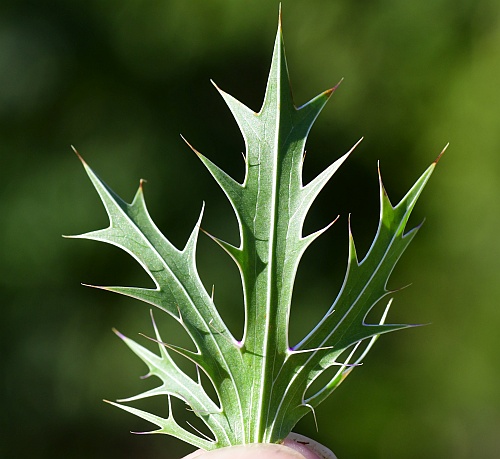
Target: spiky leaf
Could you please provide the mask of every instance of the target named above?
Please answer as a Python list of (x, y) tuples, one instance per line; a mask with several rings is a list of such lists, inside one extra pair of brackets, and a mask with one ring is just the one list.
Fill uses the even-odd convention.
[[(220, 93), (237, 121), (245, 142), (245, 178), (241, 185), (200, 153), (196, 153), (230, 200), (238, 221), (240, 242), (238, 247), (212, 237), (232, 258), (240, 271), (244, 296), (245, 323), (242, 339), (234, 338), (216, 309), (212, 295), (205, 290), (196, 267), (196, 249), (201, 216), (183, 249), (179, 250), (162, 235), (149, 216), (144, 199), (142, 183), (132, 203), (123, 202), (84, 162), (85, 168), (109, 215), (110, 224), (108, 228), (74, 237), (97, 240), (120, 247), (136, 259), (155, 283), (155, 289), (127, 287), (99, 287), (107, 290), (136, 298), (165, 312), (184, 327), (196, 347), (195, 353), (163, 341), (154, 324), (155, 340), (159, 347), (158, 355), (120, 334), (132, 351), (148, 365), (150, 375), (160, 378), (161, 384), (156, 388), (114, 404), (155, 424), (159, 428), (153, 432), (169, 434), (206, 450), (231, 445), (258, 442), (278, 442), (285, 438), (299, 419), (312, 410), (338, 386), (366, 354), (380, 334), (410, 326), (384, 324), (387, 310), (377, 324), (366, 324), (366, 316), (377, 303), (390, 294), (386, 286), (395, 265), (418, 229), (405, 230), (410, 213), (435, 167), (435, 162), (428, 168), (398, 205), (392, 206), (380, 180), (380, 216), (378, 229), (370, 249), (362, 261), (358, 260), (353, 238), (349, 229), (349, 256), (346, 276), (338, 296), (313, 330), (298, 344), (290, 343), (288, 334), (292, 293), (298, 265), (305, 250), (324, 230), (308, 235), (303, 234), (304, 220), (315, 198), (347, 157), (349, 153), (340, 158), (307, 185), (302, 180), (305, 142), (312, 125), (335, 89), (327, 90), (298, 109), (294, 104), (290, 87), (281, 30), (279, 25), (263, 106), (257, 114), (219, 88)], [(174, 397), (184, 401), (201, 418), (213, 435), (211, 439), (178, 425), (171, 409), (166, 419), (123, 404), (139, 399), (154, 396)], [(211, 381), (217, 393), (217, 400), (211, 400), (200, 380), (192, 379), (179, 368), (171, 357), (173, 351), (192, 361)], [(338, 368), (332, 378), (310, 394), (311, 387), (318, 377), (333, 366)], [(368, 344), (360, 356), (356, 351), (361, 343)]]

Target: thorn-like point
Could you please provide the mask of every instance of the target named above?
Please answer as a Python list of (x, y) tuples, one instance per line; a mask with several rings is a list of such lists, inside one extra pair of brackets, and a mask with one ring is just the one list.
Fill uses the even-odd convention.
[(431, 322), (427, 322), (429, 323), (415, 324), (408, 324), (407, 323), (406, 328), (411, 328), (422, 327), (432, 325), (434, 324)]
[(433, 164), (436, 166), (439, 161), (444, 153), (447, 149), (449, 145), (449, 142), (448, 142), (438, 156), (434, 161)]
[(200, 225), (199, 230), (211, 239), (215, 241), (216, 242), (218, 242), (218, 238), (214, 236), (203, 228)]
[(329, 228), (339, 220), (340, 216), (341, 215), (337, 215), (337, 217), (335, 217), (335, 218), (329, 225), (328, 224), (326, 228), (328, 229)]
[(282, 28), (282, 5), (280, 1), (279, 6), (279, 12), (278, 23), (278, 27), (281, 32)]
[(380, 160), (378, 160), (377, 163), (377, 169), (379, 182), (380, 190), (382, 194), (381, 196), (385, 196), (388, 200), (389, 198), (387, 192), (383, 183), (382, 177), (380, 164)]
[(182, 139), (187, 145), (197, 156), (201, 156), (201, 153), (194, 148), (186, 139), (181, 133), (180, 136)]
[(166, 346), (167, 344), (157, 339), (146, 335), (147, 334), (142, 333), (138, 333), (138, 335), (149, 340), (158, 344), (164, 345)]
[(81, 283), (81, 285), (86, 287), (93, 288), (101, 290), (109, 291), (109, 287), (104, 286), (100, 286), (91, 284)]
[(319, 234), (323, 233), (327, 231), (339, 220), (340, 216), (341, 215), (336, 215), (338, 216), (322, 229), (318, 231)]
[(113, 326), (112, 330), (114, 334), (115, 333), (119, 338), (123, 340), (124, 339), (126, 338), (125, 335), (124, 335), (115, 328)]
[[(405, 285), (404, 285), (401, 287), (393, 289), (388, 290), (387, 293), (390, 294), (394, 294), (404, 290), (412, 286), (413, 284), (414, 283), (409, 283)], [(389, 307), (393, 300), (392, 297), (388, 305)]]
[(86, 163), (83, 158), (79, 153), (76, 148), (72, 145), (71, 144), (71, 148), (73, 151), (77, 156), (81, 162), (85, 165), (86, 165)]
[(364, 137), (361, 137), (347, 153), (347, 155), (350, 155), (364, 139)]
[(130, 431), (131, 434), (136, 435), (147, 435), (159, 432), (159, 431), (144, 432), (140, 431), (142, 432), (136, 431)]
[(211, 84), (219, 91), (221, 91), (219, 87), (215, 82), (213, 79), (210, 79)]
[(329, 91), (332, 93), (338, 88), (343, 81), (344, 79), (344, 77), (342, 77), (338, 83), (332, 88)]
[(319, 433), (319, 429), (317, 420), (315, 411), (313, 406), (309, 404), (304, 402), (303, 405), (304, 406), (310, 409), (312, 413), (314, 420), (317, 433), (318, 431)]
[(221, 95), (224, 97), (228, 95), (227, 92), (226, 92), (219, 87), (214, 81), (215, 80), (210, 79), (210, 81), (215, 88), (219, 93)]

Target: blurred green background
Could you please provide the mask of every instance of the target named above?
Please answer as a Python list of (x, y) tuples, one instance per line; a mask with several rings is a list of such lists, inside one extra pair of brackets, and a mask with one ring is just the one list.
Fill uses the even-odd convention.
[[(79, 283), (145, 285), (150, 282), (131, 258), (110, 246), (88, 241), (66, 241), (60, 236), (101, 228), (108, 223), (99, 199), (70, 148), (72, 143), (100, 175), (123, 197), (130, 201), (141, 178), (147, 179), (146, 195), (153, 218), (171, 240), (181, 247), (195, 222), (203, 201), (207, 204), (203, 226), (212, 233), (237, 243), (236, 224), (229, 204), (178, 134), (241, 180), (243, 142), (227, 108), (210, 83), (210, 79), (257, 111), (262, 101), (277, 22), (277, 0), (32, 0), (2, 0), (0, 7), (0, 262), (1, 311), (0, 328), (0, 458), (177, 458), (192, 449), (167, 436), (134, 436), (127, 432), (150, 428), (136, 418), (100, 402), (136, 394), (148, 384), (138, 378), (147, 370), (111, 332), (112, 326), (133, 337), (150, 331), (148, 306), (111, 294), (82, 287)], [(299, 271), (292, 319), (294, 336), (300, 337), (335, 297), (345, 270), (347, 214), (351, 213), (360, 253), (367, 249), (376, 228), (378, 206), (376, 166), (379, 159), (386, 186), (395, 203), (449, 141), (450, 145), (416, 209), (413, 221), (427, 220), (391, 279), (391, 287), (413, 284), (396, 295), (390, 320), (433, 325), (385, 336), (341, 388), (317, 410), (319, 433), (309, 416), (295, 429), (328, 445), (341, 459), (378, 458), (499, 458), (500, 446), (500, 320), (499, 243), (500, 213), (500, 3), (496, 0), (283, 0), (283, 19), (290, 73), (297, 105), (345, 78), (311, 133), (306, 161), (306, 181), (346, 151), (363, 135), (365, 139), (317, 201), (306, 224), (313, 231), (340, 214), (341, 220), (309, 250)], [(217, 301), (236, 333), (241, 329), (241, 296), (238, 273), (229, 260), (206, 238), (201, 238), (198, 259), (208, 289), (215, 282)], [(161, 321), (164, 339), (173, 341), (177, 332), (168, 321)]]

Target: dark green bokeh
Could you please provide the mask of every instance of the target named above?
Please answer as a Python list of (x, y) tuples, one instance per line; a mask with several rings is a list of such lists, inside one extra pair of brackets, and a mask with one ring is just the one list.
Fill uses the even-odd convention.
[[(149, 383), (137, 379), (146, 370), (110, 331), (113, 326), (133, 337), (139, 332), (150, 333), (148, 308), (140, 303), (82, 287), (78, 283), (135, 285), (150, 282), (130, 257), (100, 243), (63, 240), (60, 235), (84, 232), (108, 224), (102, 206), (69, 146), (73, 143), (95, 170), (123, 197), (131, 200), (140, 177), (147, 179), (146, 196), (154, 219), (177, 246), (184, 244), (204, 200), (207, 205), (203, 227), (236, 243), (236, 226), (230, 206), (178, 133), (237, 178), (241, 178), (243, 143), (231, 115), (209, 81), (212, 77), (217, 84), (257, 111), (262, 101), (277, 21), (278, 2), (227, 0), (98, 0), (48, 1), (3, 0), (0, 5), (0, 186), (1, 294), (0, 457), (143, 458), (177, 458), (191, 449), (168, 436), (132, 436), (127, 431), (149, 429), (141, 421), (100, 402), (138, 393)], [(311, 133), (306, 161), (306, 178), (312, 177), (362, 137), (366, 138), (318, 200), (306, 225), (313, 231), (341, 214), (340, 222), (312, 247), (300, 269), (292, 318), (294, 336), (299, 337), (330, 304), (342, 280), (346, 254), (346, 219), (350, 212), (360, 252), (366, 250), (375, 229), (378, 210), (376, 164), (379, 159), (389, 194), (397, 201), (449, 140), (450, 146), (416, 209), (415, 223), (428, 219), (392, 278), (391, 287), (413, 284), (396, 296), (390, 320), (433, 324), (384, 337), (344, 386), (317, 410), (319, 433), (315, 432), (313, 418), (305, 418), (296, 429), (323, 442), (343, 458), (496, 458), (500, 449), (500, 374), (497, 353), (500, 344), (499, 219), (500, 173), (500, 4), (494, 0), (378, 0), (374, 1), (284, 0), (283, 5), (285, 39), (297, 105), (345, 78)], [(199, 264), (208, 288), (215, 283), (216, 299), (236, 333), (241, 325), (241, 296), (237, 271), (207, 238), (200, 239)], [(173, 342), (178, 329), (161, 319), (164, 338)]]

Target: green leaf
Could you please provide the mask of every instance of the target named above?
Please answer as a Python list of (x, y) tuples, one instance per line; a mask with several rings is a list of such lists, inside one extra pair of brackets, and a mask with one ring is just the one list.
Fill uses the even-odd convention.
[[(308, 184), (303, 184), (302, 175), (306, 139), (314, 122), (336, 88), (325, 91), (301, 107), (296, 107), (292, 99), (280, 24), (278, 29), (264, 101), (260, 111), (255, 113), (233, 97), (217, 88), (237, 121), (245, 142), (245, 178), (241, 185), (199, 152), (195, 152), (225, 193), (233, 208), (238, 222), (240, 241), (238, 247), (211, 236), (232, 258), (240, 271), (244, 296), (245, 323), (242, 339), (233, 337), (217, 310), (212, 297), (205, 289), (196, 267), (196, 247), (203, 210), (183, 249), (179, 250), (162, 235), (149, 216), (144, 199), (142, 183), (132, 203), (123, 202), (84, 162), (85, 168), (105, 207), (111, 223), (108, 228), (73, 237), (97, 240), (120, 247), (136, 259), (154, 282), (156, 288), (98, 287), (138, 299), (167, 313), (185, 329), (197, 350), (188, 351), (163, 341), (153, 320), (158, 355), (120, 334), (125, 343), (149, 367), (149, 375), (157, 377), (161, 383), (158, 387), (113, 404), (154, 424), (160, 429), (152, 432), (172, 435), (207, 450), (230, 445), (258, 442), (279, 442), (285, 438), (300, 418), (311, 411), (333, 391), (361, 361), (380, 335), (411, 325), (385, 324), (388, 308), (377, 324), (365, 323), (371, 308), (392, 293), (387, 288), (387, 282), (396, 264), (418, 229), (405, 230), (410, 214), (437, 162), (428, 168), (398, 205), (392, 206), (380, 180), (380, 216), (378, 229), (370, 249), (362, 261), (358, 260), (353, 237), (349, 228), (349, 253), (346, 276), (339, 294), (317, 325), (297, 344), (289, 342), (290, 307), (297, 268), (307, 247), (329, 227), (307, 236), (303, 234), (304, 220), (317, 195), (347, 158), (350, 152), (338, 159)], [(210, 438), (179, 426), (171, 409), (166, 419), (123, 404), (154, 396), (174, 397), (184, 401), (205, 424), (214, 437)], [(173, 351), (194, 363), (209, 379), (217, 394), (217, 400), (211, 400), (199, 378), (194, 380), (180, 369), (171, 357)], [(318, 377), (334, 365), (338, 369), (331, 378), (317, 388)]]

